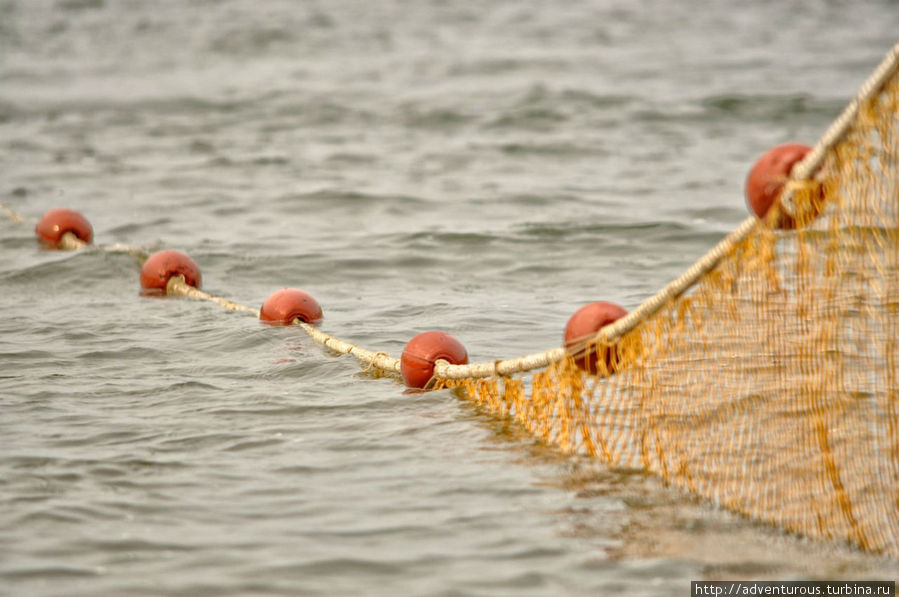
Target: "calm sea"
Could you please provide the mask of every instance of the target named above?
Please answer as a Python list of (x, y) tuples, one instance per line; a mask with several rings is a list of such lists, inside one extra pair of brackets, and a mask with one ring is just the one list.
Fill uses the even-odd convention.
[[(611, 300), (631, 309), (680, 272), (745, 217), (742, 182), (754, 158), (771, 145), (788, 141), (814, 143), (898, 37), (897, 1), (746, 2), (495, 1), (0, 0), (0, 203), (34, 218), (56, 205), (76, 208), (92, 221), (98, 243), (181, 249), (201, 265), (206, 291), (254, 306), (285, 285), (306, 289), (324, 306), (323, 330), (366, 347), (399, 355), (406, 341), (421, 330), (442, 329), (461, 339), (476, 362), (558, 347), (567, 317), (586, 301)], [(691, 579), (896, 578), (898, 564), (838, 546), (814, 544), (723, 511), (643, 475), (560, 454), (450, 392), (408, 394), (396, 380), (370, 378), (352, 358), (330, 355), (295, 328), (270, 328), (209, 303), (141, 298), (133, 260), (94, 249), (67, 254), (39, 249), (29, 225), (0, 220), (0, 594), (13, 596), (392, 595), (436, 596), (687, 595)]]

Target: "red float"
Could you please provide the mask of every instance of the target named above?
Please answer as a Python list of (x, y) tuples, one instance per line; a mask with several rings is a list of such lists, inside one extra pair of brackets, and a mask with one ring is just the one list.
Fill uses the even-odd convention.
[(802, 144), (783, 144), (770, 149), (757, 160), (748, 174), (745, 185), (745, 194), (748, 206), (759, 218), (764, 218), (778, 197), (791, 172), (794, 165), (803, 159), (812, 148)]
[(66, 232), (70, 232), (84, 243), (91, 243), (93, 236), (92, 226), (84, 216), (77, 212), (66, 208), (56, 208), (45, 213), (35, 227), (35, 233), (42, 242), (53, 247), (58, 247), (61, 238)]
[(291, 325), (296, 318), (306, 323), (313, 323), (322, 319), (323, 315), (320, 305), (312, 296), (302, 290), (290, 288), (285, 288), (270, 295), (264, 302), (260, 311), (260, 319), (273, 325)]
[(182, 275), (188, 285), (199, 288), (201, 283), (201, 275), (198, 267), (192, 259), (183, 253), (175, 250), (163, 250), (150, 256), (142, 266), (140, 276), (140, 281), (143, 291), (149, 293), (166, 292), (166, 288), (169, 278), (174, 275)]
[(408, 342), (401, 356), (401, 373), (406, 385), (411, 388), (425, 388), (434, 375), (434, 366), (437, 360), (445, 360), (452, 364), (460, 365), (468, 363), (468, 355), (464, 346), (455, 338), (443, 332), (437, 331), (429, 331), (417, 335)]
[(573, 356), (578, 367), (589, 373), (594, 374), (598, 371), (597, 362), (601, 353), (606, 365), (605, 369), (610, 372), (614, 370), (614, 361), (612, 352), (607, 346), (598, 350), (594, 347), (586, 347), (581, 343), (586, 339), (593, 336), (603, 327), (612, 323), (627, 314), (626, 310), (614, 303), (601, 301), (591, 303), (581, 308), (572, 315), (567, 324), (564, 333), (564, 339), (565, 347), (571, 351), (577, 351)]

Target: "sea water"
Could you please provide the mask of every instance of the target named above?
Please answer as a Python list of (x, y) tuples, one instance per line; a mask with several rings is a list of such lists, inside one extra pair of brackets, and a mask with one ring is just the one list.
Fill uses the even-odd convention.
[[(631, 309), (683, 270), (746, 217), (742, 185), (753, 159), (774, 143), (816, 141), (898, 37), (897, 2), (655, 2), (278, 1), (2, 0), (0, 4), (0, 203), (34, 219), (57, 205), (78, 209), (92, 221), (97, 244), (182, 249), (201, 266), (206, 291), (253, 307), (284, 286), (304, 288), (323, 305), (325, 332), (397, 357), (410, 337), (428, 329), (446, 330), (465, 344), (473, 361), (492, 361), (557, 347), (567, 318), (587, 301), (610, 300)], [(139, 296), (137, 264), (128, 256), (95, 249), (59, 253), (39, 248), (30, 225), (0, 218), (0, 595), (686, 595), (692, 579), (895, 578), (897, 564), (841, 546), (812, 543), (725, 511), (637, 471), (620, 471), (558, 452), (451, 392), (409, 393), (394, 379), (368, 376), (353, 358), (331, 355), (297, 328), (272, 328), (211, 303)]]

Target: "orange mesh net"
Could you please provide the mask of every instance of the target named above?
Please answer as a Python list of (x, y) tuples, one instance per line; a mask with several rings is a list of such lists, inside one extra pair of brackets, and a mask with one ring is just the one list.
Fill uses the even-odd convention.
[(669, 482), (746, 515), (813, 538), (848, 541), (866, 550), (899, 555), (899, 400), (897, 396), (897, 338), (899, 323), (899, 84), (895, 73), (877, 95), (863, 103), (847, 135), (830, 148), (812, 180), (793, 184), (796, 230), (779, 230), (776, 215), (759, 224), (687, 293), (673, 299), (610, 347), (587, 345), (583, 350), (612, 357), (597, 359), (598, 374), (585, 374), (570, 357), (530, 376), (441, 381), (442, 385), (459, 387), (489, 411), (514, 418), (538, 437), (565, 450), (587, 453), (615, 467), (637, 467), (656, 473)]

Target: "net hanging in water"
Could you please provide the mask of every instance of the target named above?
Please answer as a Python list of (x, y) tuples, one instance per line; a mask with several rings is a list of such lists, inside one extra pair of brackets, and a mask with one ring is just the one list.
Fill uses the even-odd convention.
[[(656, 473), (668, 482), (750, 517), (817, 539), (849, 541), (863, 549), (899, 556), (899, 235), (899, 79), (896, 72), (898, 45), (842, 118), (794, 173), (787, 187), (787, 201), (763, 220), (746, 222), (693, 275), (693, 284), (676, 284), (622, 326), (610, 326), (580, 346), (581, 351), (612, 356), (598, 359), (595, 376), (579, 368), (568, 353), (527, 379), (498, 375), (477, 379), (463, 367), (437, 367), (440, 386), (459, 387), (493, 413), (511, 416), (540, 438), (567, 451), (588, 453), (615, 467), (637, 467)], [(795, 229), (782, 229), (786, 208), (796, 222)]]
[[(779, 203), (763, 219), (749, 218), (683, 274), (635, 310), (576, 345), (496, 362), (455, 365), (439, 360), (434, 363), (432, 387), (456, 387), (493, 413), (513, 418), (537, 437), (566, 451), (588, 454), (614, 467), (640, 468), (659, 475), (665, 481), (756, 519), (817, 539), (848, 541), (865, 550), (899, 555), (899, 264), (899, 48), (897, 44), (813, 150), (794, 168)], [(400, 360), (384, 352), (367, 350), (296, 320), (311, 338), (332, 350), (354, 356), (374, 370), (400, 374)], [(228, 309), (260, 314), (258, 310), (204, 293), (168, 271), (165, 293), (213, 301)], [(55, 242), (62, 249), (80, 249), (91, 241), (68, 232)], [(102, 250), (129, 253), (142, 264), (148, 257), (140, 248), (112, 245)], [(26, 220), (2, 205), (0, 211), (16, 221)], [(577, 365), (585, 360), (596, 365), (588, 372)]]

